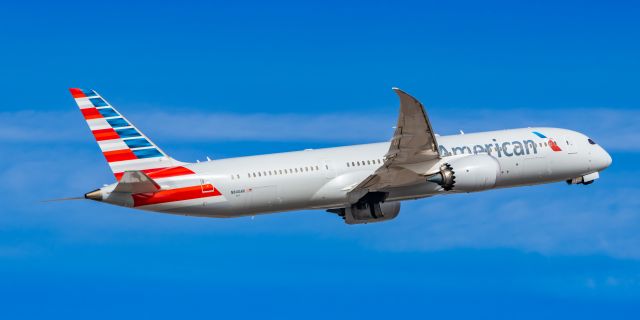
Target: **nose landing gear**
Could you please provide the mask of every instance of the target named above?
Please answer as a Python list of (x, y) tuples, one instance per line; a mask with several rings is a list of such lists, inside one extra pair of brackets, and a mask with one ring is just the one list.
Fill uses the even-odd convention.
[(595, 180), (599, 178), (599, 174), (598, 172), (594, 172), (594, 173), (589, 174), (575, 178), (566, 180), (567, 184), (578, 184), (587, 185), (592, 184)]

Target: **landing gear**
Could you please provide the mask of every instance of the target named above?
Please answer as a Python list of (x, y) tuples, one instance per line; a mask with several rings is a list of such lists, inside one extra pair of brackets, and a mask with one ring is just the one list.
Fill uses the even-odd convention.
[(587, 174), (587, 175), (571, 179), (566, 180), (567, 184), (577, 184), (588, 185), (592, 184), (595, 180), (599, 178), (599, 173), (597, 172), (593, 172), (595, 173)]

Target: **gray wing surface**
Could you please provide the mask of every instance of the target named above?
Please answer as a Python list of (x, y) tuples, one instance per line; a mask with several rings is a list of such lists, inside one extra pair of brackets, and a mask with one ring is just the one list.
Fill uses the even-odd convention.
[(358, 199), (368, 192), (377, 191), (384, 191), (390, 188), (410, 185), (424, 181), (423, 175), (409, 168), (416, 164), (436, 161), (440, 159), (436, 137), (424, 107), (417, 99), (397, 88), (392, 88), (400, 98), (400, 110), (397, 125), (388, 151), (385, 156), (383, 165), (349, 192), (349, 199)]

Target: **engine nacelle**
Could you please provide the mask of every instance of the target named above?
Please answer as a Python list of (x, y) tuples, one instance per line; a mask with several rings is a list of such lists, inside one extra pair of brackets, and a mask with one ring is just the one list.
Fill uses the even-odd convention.
[(499, 171), (499, 164), (495, 158), (485, 154), (473, 155), (455, 159), (441, 166), (440, 172), (428, 177), (427, 181), (436, 183), (443, 187), (445, 191), (455, 190), (453, 191), (471, 192), (485, 190), (489, 189), (495, 186), (496, 181)]
[(398, 216), (400, 209), (400, 201), (391, 201), (389, 202), (360, 202), (346, 208), (340, 209), (339, 210), (338, 214), (343, 216), (344, 219), (347, 224), (361, 224), (385, 221), (393, 219)]

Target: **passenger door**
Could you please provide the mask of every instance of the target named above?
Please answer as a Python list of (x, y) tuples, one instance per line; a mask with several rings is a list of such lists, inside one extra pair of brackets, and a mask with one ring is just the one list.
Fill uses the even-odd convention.
[(322, 169), (325, 173), (325, 177), (328, 179), (332, 179), (335, 178), (336, 175), (335, 168), (333, 165), (333, 161), (331, 160), (326, 159), (323, 161), (323, 165)]
[(561, 148), (566, 148), (567, 153), (570, 154), (576, 154), (578, 153), (577, 148), (574, 141), (570, 138), (568, 137), (566, 137), (562, 139), (558, 143)]

